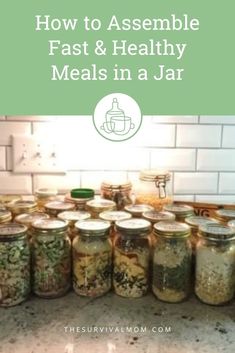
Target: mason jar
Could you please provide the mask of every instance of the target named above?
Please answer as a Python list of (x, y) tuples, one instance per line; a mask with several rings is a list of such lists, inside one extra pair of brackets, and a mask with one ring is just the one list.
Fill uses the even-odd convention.
[(4, 225), (0, 225), (0, 307), (14, 306), (26, 300), (30, 293), (30, 252), (27, 237), (27, 229), (25, 226), (12, 223)]
[(32, 225), (35, 221), (49, 219), (49, 215), (46, 214), (41, 212), (35, 212), (30, 214), (24, 213), (17, 216), (16, 216), (14, 221), (19, 224), (21, 224), (27, 227), (27, 229), (28, 239), (31, 240), (32, 236)]
[(93, 199), (95, 200), (88, 201), (86, 205), (86, 210), (91, 214), (91, 218), (96, 219), (98, 219), (99, 218), (99, 214), (105, 211), (111, 211), (116, 210), (116, 204), (114, 201), (103, 199)]
[(235, 290), (235, 230), (229, 227), (218, 224), (210, 224), (199, 227), (199, 240), (196, 247), (196, 269), (195, 292), (197, 296), (202, 302), (213, 305), (222, 305), (227, 303), (233, 299)]
[(115, 237), (116, 233), (115, 222), (122, 220), (128, 219), (132, 218), (132, 215), (130, 213), (123, 211), (106, 211), (99, 214), (99, 218), (103, 220), (108, 221), (111, 223), (110, 234), (111, 240), (113, 241)]
[(57, 200), (59, 201), (52, 201), (45, 204), (45, 211), (51, 218), (57, 217), (58, 214), (65, 211), (71, 211), (75, 210), (75, 205), (72, 203), (61, 201)]
[(172, 203), (172, 188), (171, 177), (170, 173), (166, 171), (152, 170), (144, 170), (140, 172), (139, 180), (136, 184), (136, 204), (147, 204), (153, 207), (157, 210), (161, 211), (164, 205)]
[(22, 197), (19, 195), (10, 195), (6, 194), (4, 195), (0, 195), (0, 204), (2, 207), (6, 207), (9, 203), (14, 203), (14, 202), (22, 200)]
[(184, 223), (186, 218), (188, 217), (195, 216), (194, 209), (194, 208), (188, 205), (174, 203), (172, 204), (166, 205), (163, 207), (164, 211), (170, 212), (174, 214), (175, 214), (176, 220), (178, 222), (182, 222)]
[(86, 207), (86, 203), (91, 200), (93, 200), (95, 195), (95, 191), (93, 189), (81, 188), (77, 188), (79, 189), (74, 189), (70, 191), (70, 193), (65, 196), (65, 201), (75, 204), (76, 210), (83, 211), (85, 211)]
[(152, 289), (157, 298), (163, 301), (173, 303), (181, 302), (187, 298), (190, 292), (191, 282), (191, 268), (192, 252), (190, 238), (190, 229), (188, 225), (178, 222), (160, 222), (154, 225), (154, 232), (155, 238), (153, 260), (153, 272)]
[(35, 199), (37, 203), (39, 211), (45, 211), (45, 204), (49, 202), (54, 200), (56, 197), (58, 193), (59, 192), (55, 189), (45, 188), (40, 188), (35, 191)]
[(128, 205), (124, 208), (126, 212), (128, 212), (133, 216), (131, 217), (141, 218), (143, 214), (143, 213), (148, 212), (154, 211), (154, 208), (152, 206), (145, 204), (134, 204), (132, 205)]
[(67, 233), (68, 224), (61, 220), (54, 219), (38, 220), (32, 224), (33, 233), (32, 250), (32, 260), (33, 264), (32, 268), (33, 284), (33, 292), (40, 297), (45, 298), (56, 298), (62, 296), (69, 290), (71, 281), (71, 243)]
[(14, 219), (17, 215), (25, 213), (33, 213), (38, 211), (37, 203), (34, 201), (30, 201), (18, 200), (20, 201), (11, 202), (6, 205), (7, 209), (12, 212), (12, 218)]
[(151, 211), (147, 211), (142, 214), (142, 217), (147, 220), (151, 222), (152, 226), (156, 223), (157, 223), (161, 221), (175, 221), (175, 214), (174, 214), (170, 212), (164, 211), (159, 211), (153, 210)]
[(12, 217), (11, 212), (6, 210), (0, 210), (0, 224), (7, 223), (9, 223), (11, 221)]
[(123, 182), (119, 184), (115, 183), (107, 182), (103, 182), (101, 185), (101, 194), (102, 198), (114, 201), (116, 203), (117, 209), (118, 210), (123, 210), (126, 205), (132, 204), (132, 196), (131, 192), (132, 188), (132, 184), (129, 182)]
[(77, 231), (75, 227), (75, 223), (79, 221), (84, 220), (91, 218), (91, 214), (85, 211), (65, 211), (60, 213), (59, 213), (57, 217), (62, 220), (68, 222), (68, 234), (71, 240), (72, 241), (77, 234)]
[(235, 219), (235, 209), (226, 209), (223, 208), (216, 210), (214, 214), (215, 219), (224, 225), (227, 225), (228, 222)]
[(115, 239), (114, 248), (113, 286), (115, 293), (123, 297), (136, 298), (144, 296), (147, 292), (149, 288), (150, 262), (150, 241), (149, 237), (151, 226), (150, 222), (143, 219), (136, 219), (117, 221), (116, 226), (118, 234)]
[(106, 221), (95, 219), (87, 219), (89, 220), (79, 221), (75, 225), (78, 231), (79, 235), (74, 238), (73, 243), (73, 286), (75, 293), (81, 296), (92, 297), (98, 297), (108, 292), (111, 288), (112, 257), (112, 249), (109, 237), (110, 223)]

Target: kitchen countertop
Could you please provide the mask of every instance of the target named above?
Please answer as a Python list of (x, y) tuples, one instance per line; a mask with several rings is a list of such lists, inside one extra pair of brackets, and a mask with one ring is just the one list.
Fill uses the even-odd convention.
[[(107, 353), (192, 353), (196, 352), (205, 353), (215, 353), (219, 352), (230, 353), (235, 352), (235, 302), (227, 306), (221, 307), (215, 307), (202, 304), (194, 296), (190, 300), (180, 304), (168, 304), (158, 301), (151, 293), (140, 299), (127, 299), (119, 297), (112, 293), (96, 299), (82, 298), (71, 292), (63, 298), (48, 300), (33, 297), (28, 301), (18, 306), (10, 308), (0, 308), (0, 353), (7, 353)], [(120, 332), (107, 333), (95, 332), (101, 330), (115, 330)], [(92, 332), (80, 332), (84, 329)]]

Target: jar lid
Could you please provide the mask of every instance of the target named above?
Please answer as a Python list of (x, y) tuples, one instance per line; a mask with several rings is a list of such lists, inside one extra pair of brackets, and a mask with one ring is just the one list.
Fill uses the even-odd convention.
[(59, 213), (57, 216), (59, 219), (70, 222), (70, 221), (74, 222), (87, 219), (91, 217), (91, 214), (87, 212), (83, 211), (66, 211)]
[(171, 213), (172, 212), (162, 211), (158, 211), (152, 210), (154, 211), (148, 211), (143, 213), (143, 217), (153, 223), (155, 222), (164, 221), (174, 221), (175, 219), (175, 214)]
[(192, 214), (194, 214), (194, 208), (188, 205), (181, 204), (177, 204), (173, 203), (174, 204), (168, 204), (163, 206), (163, 209), (166, 211), (174, 213), (175, 215), (184, 216)]
[(54, 210), (58, 211), (63, 210), (71, 210), (75, 208), (74, 204), (68, 202), (58, 201), (51, 201), (47, 203), (46, 203), (44, 207), (49, 210)]
[(102, 235), (107, 234), (109, 230), (111, 225), (110, 222), (97, 219), (86, 219), (88, 220), (79, 221), (75, 223), (75, 225), (76, 229), (80, 231), (80, 234), (88, 236)]
[(192, 228), (196, 228), (196, 229), (203, 225), (214, 223), (218, 223), (218, 221), (216, 219), (208, 217), (198, 216), (190, 216), (185, 219), (185, 223), (192, 227)]
[(217, 241), (222, 241), (231, 240), (235, 239), (235, 230), (230, 227), (219, 224), (207, 224), (209, 225), (204, 225), (199, 227), (199, 236), (212, 240)]
[(22, 198), (18, 195), (0, 195), (0, 203), (3, 204), (7, 204), (13, 202), (20, 201), (21, 199)]
[(154, 234), (160, 236), (167, 238), (182, 238), (190, 236), (191, 232), (190, 231), (190, 227), (186, 224), (180, 222), (172, 221), (162, 221), (155, 224), (154, 225)]
[(169, 171), (162, 170), (144, 170), (140, 172), (140, 174), (139, 179), (143, 181), (155, 182), (158, 181), (168, 181), (171, 179), (171, 175), (170, 175)]
[(222, 221), (226, 221), (227, 223), (227, 221), (235, 219), (235, 209), (219, 209), (215, 211), (215, 214), (216, 218)]
[(35, 213), (27, 213), (21, 214), (15, 217), (15, 222), (28, 226), (31, 226), (33, 222), (37, 221), (38, 220), (45, 219), (49, 219), (49, 215), (45, 214), (47, 213), (33, 212)]
[(0, 210), (0, 223), (3, 222), (7, 222), (11, 220), (12, 216), (10, 211), (4, 210)]
[(4, 224), (0, 225), (0, 243), (1, 241), (5, 241), (14, 240), (18, 238), (18, 237), (25, 236), (27, 231), (27, 227), (26, 226), (14, 223), (9, 223), (5, 225)]
[(106, 181), (103, 181), (101, 185), (101, 189), (110, 190), (121, 190), (119, 191), (126, 190), (130, 190), (132, 187), (132, 183), (130, 182), (114, 183)]
[(38, 220), (34, 222), (33, 222), (32, 226), (35, 230), (48, 231), (62, 231), (67, 229), (68, 225), (68, 223), (67, 222), (54, 218), (56, 219), (48, 219)]
[(39, 188), (41, 189), (37, 189), (35, 192), (36, 195), (42, 197), (43, 199), (43, 197), (47, 198), (45, 197), (55, 196), (59, 193), (58, 192), (56, 189), (48, 188)]
[(94, 197), (95, 193), (93, 189), (85, 188), (78, 188), (76, 189), (72, 189), (70, 192), (70, 194), (71, 198), (78, 199), (89, 199)]
[(37, 203), (34, 201), (26, 201), (20, 200), (18, 201), (12, 202), (7, 204), (7, 208), (12, 211), (12, 212), (16, 214), (21, 213), (31, 213), (37, 210)]
[(139, 232), (149, 232), (151, 228), (151, 223), (148, 221), (144, 219), (138, 218), (132, 218), (134, 219), (122, 220), (116, 222), (116, 226), (117, 230), (123, 231), (134, 235)]
[(115, 222), (121, 220), (129, 219), (133, 216), (129, 213), (124, 211), (105, 211), (101, 213), (100, 212), (99, 216), (101, 219), (106, 220), (111, 222)]
[(116, 203), (114, 201), (103, 199), (95, 199), (87, 202), (87, 204), (86, 204), (89, 209), (93, 209), (101, 212), (107, 209), (112, 210), (116, 208)]
[(136, 204), (132, 205), (126, 205), (124, 208), (125, 210), (133, 215), (137, 216), (141, 216), (144, 212), (150, 211), (154, 211), (154, 207), (150, 206), (151, 205), (141, 204)]

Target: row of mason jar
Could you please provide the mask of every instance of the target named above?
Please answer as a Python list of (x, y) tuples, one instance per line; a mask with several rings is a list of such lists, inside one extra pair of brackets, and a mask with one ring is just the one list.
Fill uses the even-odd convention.
[[(129, 298), (141, 297), (146, 294), (150, 287), (155, 295), (161, 300), (168, 302), (180, 302), (186, 299), (194, 286), (196, 295), (205, 303), (217, 305), (225, 304), (234, 298), (235, 286), (235, 233), (234, 228), (225, 226), (203, 217), (190, 217), (187, 222), (201, 225), (198, 233), (191, 237), (191, 229), (189, 225), (174, 221), (174, 215), (169, 213), (152, 211), (152, 217), (157, 215), (165, 220), (155, 223), (151, 233), (151, 224), (148, 220), (141, 218), (127, 218), (115, 221), (115, 228), (111, 227), (111, 223), (104, 219), (87, 219), (78, 221), (75, 226), (78, 234), (72, 233), (68, 236), (68, 222), (58, 219), (49, 219), (46, 214), (41, 220), (34, 221), (27, 235), (27, 229), (24, 225), (15, 223), (8, 223), (0, 225), (0, 306), (9, 306), (18, 304), (27, 298), (31, 290), (40, 297), (53, 298), (63, 295), (70, 289), (72, 279), (73, 289), (78, 295), (94, 297), (106, 294), (112, 287), (117, 295)], [(73, 238), (71, 256), (71, 238)], [(192, 266), (195, 260), (197, 265)], [(110, 238), (110, 227), (112, 231)]]

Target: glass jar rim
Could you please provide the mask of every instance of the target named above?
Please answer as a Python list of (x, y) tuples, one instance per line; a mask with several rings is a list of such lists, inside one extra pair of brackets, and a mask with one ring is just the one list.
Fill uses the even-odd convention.
[(155, 210), (151, 211), (147, 211), (143, 213), (143, 218), (144, 218), (152, 222), (166, 221), (173, 220), (171, 221), (175, 220), (175, 214), (172, 213), (167, 211), (158, 211)]
[(22, 237), (26, 237), (27, 231), (28, 228), (25, 226), (20, 224), (14, 223), (8, 223), (6, 224), (1, 224), (0, 227), (0, 242), (3, 241), (12, 241)]
[(170, 238), (174, 239), (179, 238), (185, 238), (190, 236), (191, 232), (190, 227), (186, 224), (180, 222), (174, 221), (162, 221), (157, 223), (153, 225), (154, 231), (154, 235), (159, 236), (165, 238)]
[(203, 238), (215, 241), (226, 242), (226, 241), (235, 240), (235, 231), (231, 227), (220, 224), (214, 223), (210, 223), (212, 224), (202, 225), (199, 229), (198, 236)]
[(99, 219), (94, 219), (90, 218), (92, 219), (82, 220), (75, 223), (75, 227), (79, 232), (80, 235), (89, 236), (103, 236), (109, 233), (110, 227), (111, 227), (111, 223), (110, 222)]
[(197, 229), (202, 225), (210, 224), (213, 223), (218, 224), (218, 220), (215, 219), (210, 217), (198, 216), (194, 215), (196, 216), (190, 216), (185, 219), (185, 223), (189, 225), (191, 227)]
[(131, 235), (131, 234), (136, 235), (140, 235), (138, 234), (144, 233), (148, 234), (150, 232), (151, 228), (151, 223), (147, 220), (140, 218), (132, 218), (130, 219), (123, 220), (117, 221), (115, 223), (116, 229), (120, 232), (122, 232)]
[(38, 220), (32, 223), (32, 227), (34, 231), (51, 232), (56, 232), (65, 231), (68, 227), (68, 222), (55, 218), (50, 218), (48, 219)]

